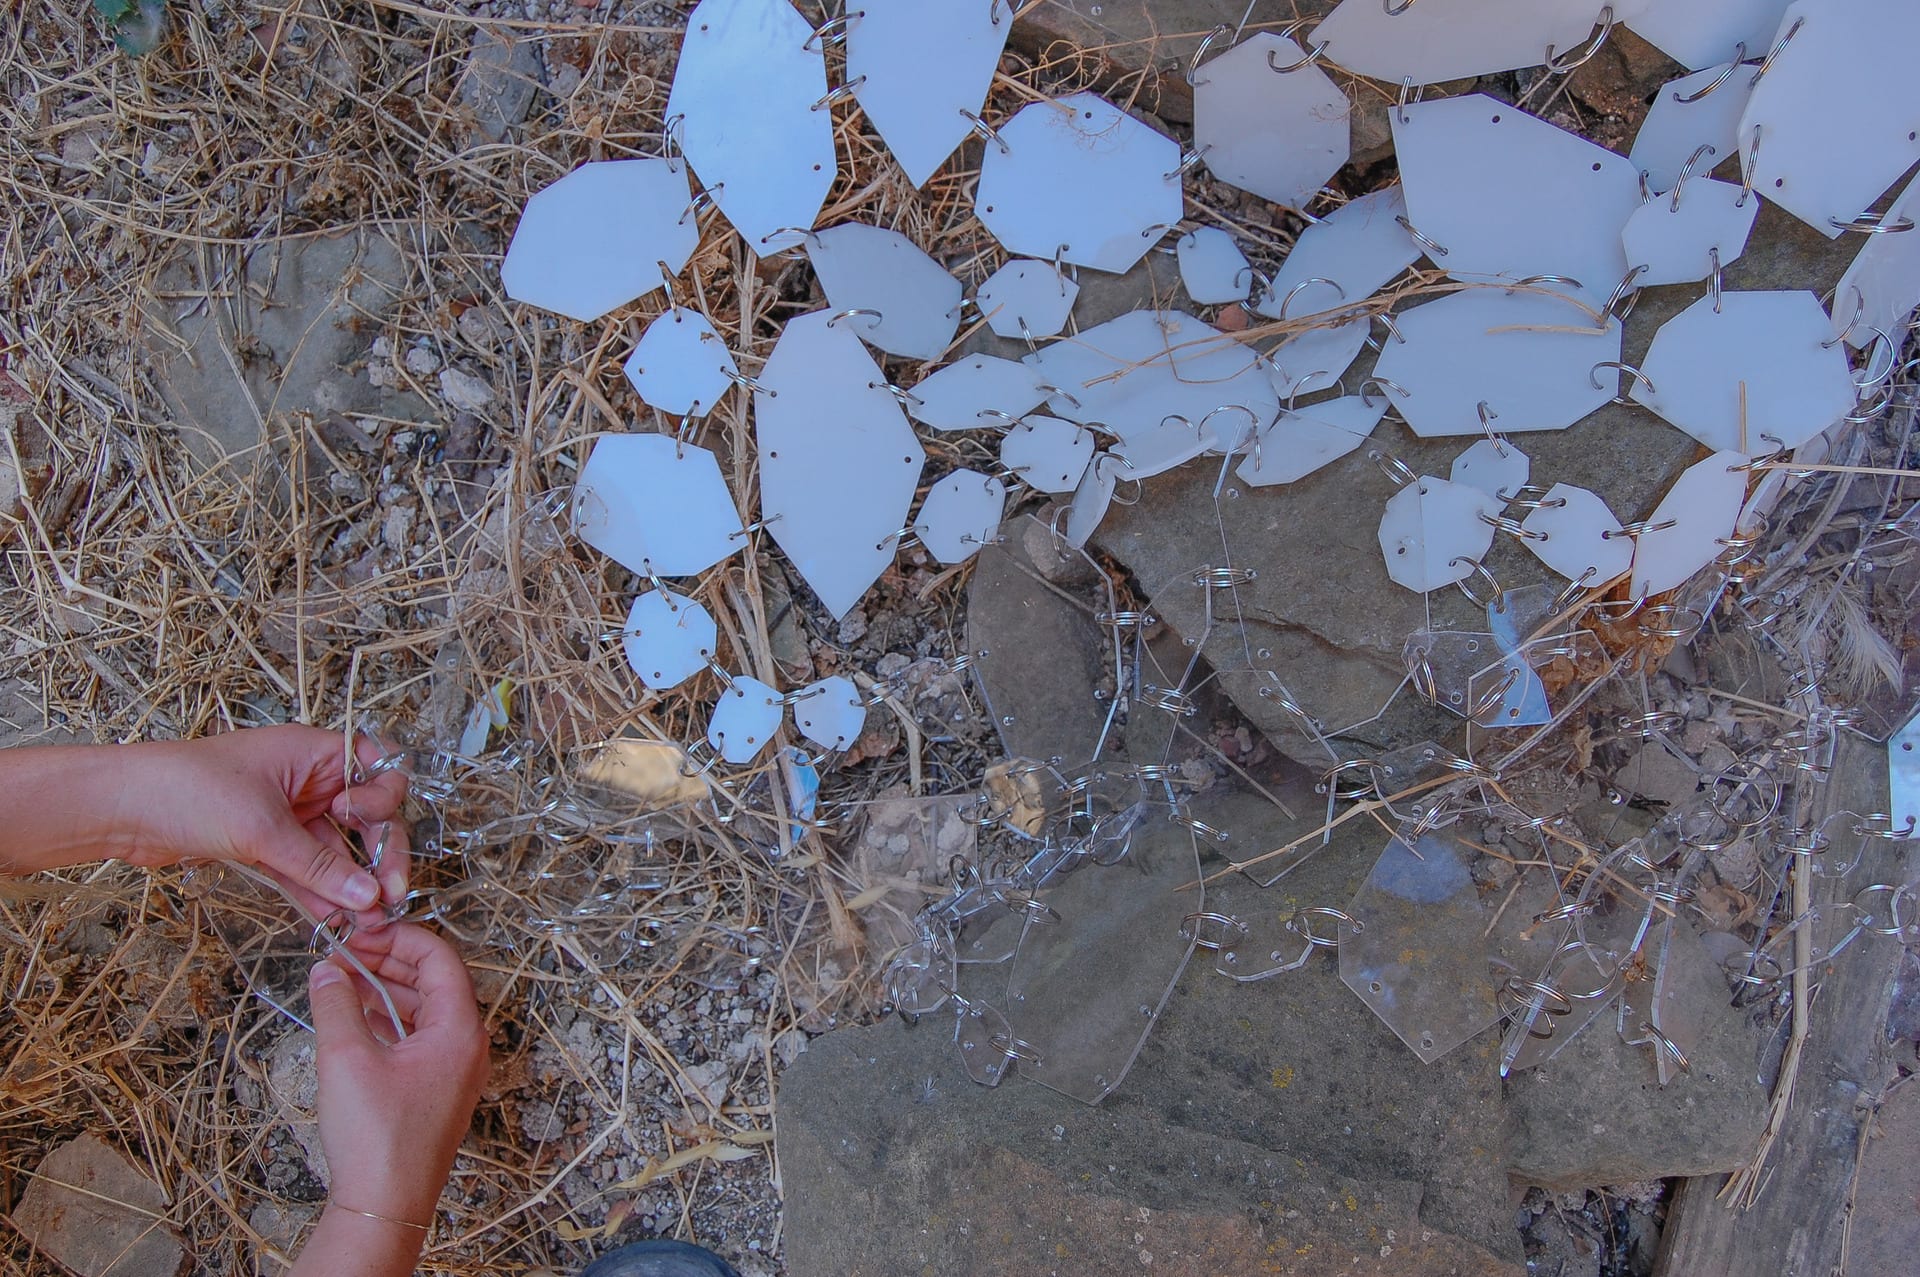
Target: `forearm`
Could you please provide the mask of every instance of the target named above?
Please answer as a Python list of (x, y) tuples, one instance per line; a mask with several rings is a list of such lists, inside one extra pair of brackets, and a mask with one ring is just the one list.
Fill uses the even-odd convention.
[(405, 1277), (413, 1272), (425, 1238), (424, 1231), (390, 1220), (378, 1219), (329, 1205), (324, 1211), (291, 1270), (290, 1277)]
[(28, 746), (0, 751), (0, 873), (23, 874), (106, 858), (131, 856), (138, 847), (139, 792), (163, 783), (168, 746), (153, 743), (122, 746)]

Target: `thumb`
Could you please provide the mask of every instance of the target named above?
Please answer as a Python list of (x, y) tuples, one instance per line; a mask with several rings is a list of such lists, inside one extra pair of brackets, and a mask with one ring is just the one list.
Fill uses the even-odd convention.
[(303, 827), (288, 817), (261, 850), (261, 864), (289, 883), (303, 887), (325, 900), (358, 912), (373, 908), (380, 898), (380, 887), (374, 877), (356, 863), (341, 840), (318, 837), (311, 826)]
[(350, 977), (328, 958), (313, 964), (309, 974), (310, 1007), (317, 1039), (323, 1045), (360, 1041), (368, 1045), (376, 1044), (365, 1021), (359, 996)]

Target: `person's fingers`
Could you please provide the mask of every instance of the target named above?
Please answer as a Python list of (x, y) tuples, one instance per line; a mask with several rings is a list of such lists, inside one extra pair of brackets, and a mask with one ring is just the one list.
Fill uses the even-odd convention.
[(316, 1035), (322, 1047), (354, 1043), (371, 1044), (375, 1041), (366, 1026), (361, 995), (346, 971), (328, 958), (313, 964), (309, 974), (310, 1007)]
[(336, 906), (354, 910), (372, 910), (380, 898), (381, 887), (374, 877), (355, 862), (343, 839), (323, 820), (310, 822), (303, 827), (288, 820), (266, 838), (264, 844), (250, 849), (258, 863), (284, 881), (303, 888), (329, 903), (328, 910), (317, 913), (323, 917)]
[(392, 951), (395, 958), (412, 963), (418, 973), (413, 983), (423, 1001), (414, 1022), (423, 1033), (438, 1031), (460, 1033), (473, 1032), (479, 1026), (479, 1014), (468, 971), (451, 944), (438, 936), (417, 926), (402, 924), (392, 929), (395, 934)]
[(381, 886), (383, 899), (390, 903), (401, 902), (407, 894), (411, 871), (410, 840), (405, 823), (398, 819), (376, 822), (353, 821), (366, 850), (370, 868)]
[(380, 981), (380, 988), (376, 988), (357, 971), (349, 971), (350, 976), (366, 1013), (377, 1020), (389, 1019), (385, 1001), (380, 995), (380, 989), (384, 989), (401, 1019), (410, 1025), (416, 1020), (423, 998), (417, 990), (399, 979), (383, 973), (376, 973)]

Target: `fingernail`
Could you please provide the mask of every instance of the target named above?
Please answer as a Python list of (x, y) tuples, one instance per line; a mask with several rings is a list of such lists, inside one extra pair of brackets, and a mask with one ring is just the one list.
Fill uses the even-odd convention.
[(379, 899), (379, 887), (371, 875), (357, 874), (347, 880), (343, 890), (346, 903), (353, 909), (362, 910), (371, 908)]
[(310, 987), (316, 989), (323, 988), (343, 981), (347, 977), (332, 961), (322, 960), (314, 964), (310, 969)]

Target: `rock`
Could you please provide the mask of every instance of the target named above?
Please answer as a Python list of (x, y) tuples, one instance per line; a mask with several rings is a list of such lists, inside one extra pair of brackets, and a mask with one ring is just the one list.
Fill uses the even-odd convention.
[(275, 1041), (259, 1062), (264, 1072), (264, 1086), (246, 1073), (235, 1074), (235, 1096), (244, 1107), (282, 1124), (297, 1144), (307, 1172), (324, 1188), (330, 1180), (316, 1117), (317, 1085), (315, 1042), (312, 1032), (292, 1028)]
[[(242, 471), (252, 468), (263, 445), (276, 440), (272, 424), (283, 415), (340, 413), (403, 420), (422, 420), (427, 407), (414, 395), (375, 386), (369, 378), (346, 371), (364, 352), (366, 316), (385, 314), (408, 282), (407, 261), (389, 240), (373, 232), (361, 231), (279, 242), (257, 249), (240, 266), (215, 253), (210, 278), (201, 278), (201, 254), (192, 251), (176, 257), (141, 301), (140, 329), (157, 384), (189, 448), (206, 464), (232, 460)], [(244, 312), (233, 314), (234, 298), (246, 298)]]
[(1920, 1089), (1904, 1079), (1891, 1090), (1873, 1117), (1871, 1138), (1861, 1159), (1857, 1195), (1850, 1219), (1848, 1273), (1894, 1273), (1912, 1264), (1914, 1255), (1920, 1252), (1920, 1164), (1912, 1155), (1920, 1143)]
[(460, 84), (460, 98), (473, 114), (472, 132), (476, 139), (496, 143), (503, 141), (526, 116), (540, 78), (540, 64), (534, 43), (518, 41), (508, 34), (484, 28), (474, 32), (468, 63)]
[(1636, 751), (1614, 776), (1614, 784), (1622, 790), (1672, 806), (1682, 804), (1693, 798), (1700, 786), (1700, 777), (1693, 768), (1658, 742), (1650, 742)]
[(260, 1248), (257, 1252), (262, 1273), (291, 1267), (302, 1246), (305, 1234), (319, 1214), (319, 1208), (311, 1204), (263, 1200), (249, 1214), (248, 1225), (260, 1239)]
[(93, 1134), (84, 1134), (55, 1149), (42, 1160), (12, 1216), (12, 1223), (32, 1244), (80, 1277), (179, 1277), (190, 1268), (184, 1235), (165, 1220), (171, 1206), (163, 1188), (148, 1178), (117, 1149)]
[(442, 394), (450, 406), (471, 413), (482, 412), (493, 403), (495, 396), (491, 385), (482, 378), (455, 367), (450, 367), (440, 371), (438, 379)]

